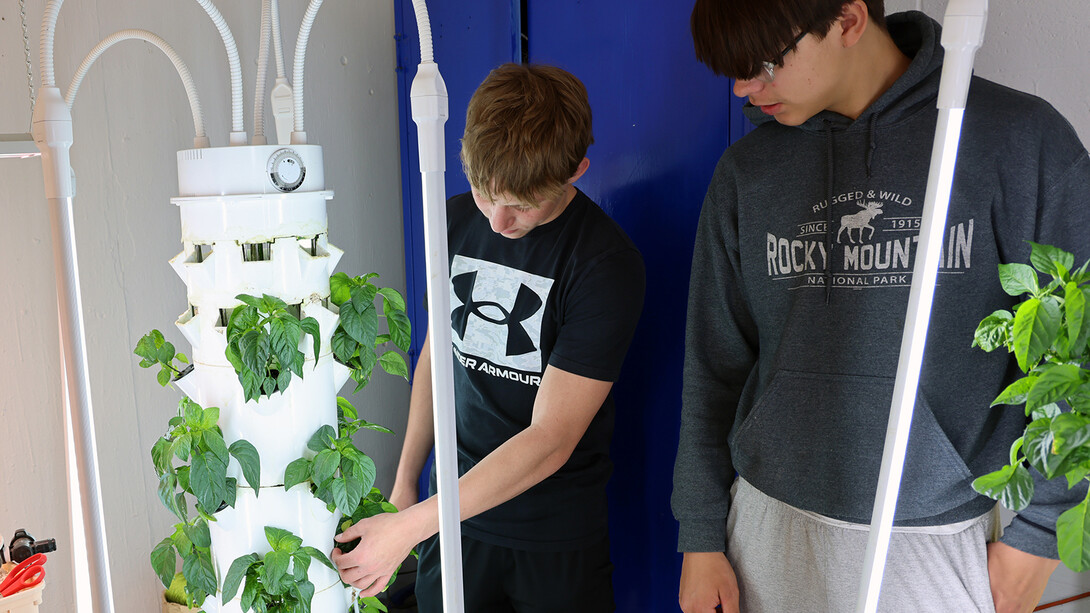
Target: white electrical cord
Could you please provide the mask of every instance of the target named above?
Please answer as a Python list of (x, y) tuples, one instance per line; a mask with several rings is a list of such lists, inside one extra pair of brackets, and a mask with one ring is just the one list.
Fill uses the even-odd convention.
[(323, 0), (310, 0), (299, 31), (295, 51), (295, 56), (292, 81), (293, 85), (294, 127), (291, 137), (292, 144), (307, 144), (304, 120), (304, 69), (306, 50), (311, 29)]
[(278, 0), (271, 0), (271, 21), (273, 45), (277, 76), (270, 97), (271, 107), (275, 125), (277, 143), (283, 145), (290, 144), (293, 125), (293, 91), (286, 77), (279, 13), (279, 7)]
[(233, 145), (245, 145), (247, 142), (244, 125), (243, 110), (243, 97), (241, 68), (238, 49), (232, 34), (225, 20), (211, 0), (196, 0), (212, 20), (220, 34), (223, 40), (229, 63), (232, 97), (232, 128), (229, 141)]
[(49, 0), (44, 13), (40, 37), (40, 56), (41, 84), (42, 88), (55, 86), (54, 62), (53, 54), (54, 50), (54, 32), (63, 0)]
[(262, 0), (261, 20), (259, 40), (259, 48), (256, 81), (254, 96), (254, 133), (251, 143), (255, 145), (264, 145), (268, 143), (264, 134), (264, 93), (266, 88), (269, 53), (269, 40), (271, 36), (271, 6), (272, 0)]
[(271, 14), (271, 22), (273, 37), (273, 45), (274, 55), (278, 78), (286, 78), (286, 72), (280, 23), (278, 0), (271, 0), (270, 10)]
[(413, 0), (413, 6), (416, 18), (420, 41), (421, 63), (433, 63), (433, 57), (432, 38), (425, 0)]
[(195, 133), (194, 148), (208, 147), (209, 143), (205, 131), (202, 109), (193, 79), (186, 65), (174, 49), (162, 38), (151, 32), (139, 29), (127, 29), (115, 33), (105, 38), (89, 52), (74, 74), (65, 97), (66, 104), (71, 109), (82, 81), (93, 64), (107, 49), (120, 42), (133, 39), (146, 41), (160, 49), (170, 60), (176, 69), (185, 89), (192, 113)]

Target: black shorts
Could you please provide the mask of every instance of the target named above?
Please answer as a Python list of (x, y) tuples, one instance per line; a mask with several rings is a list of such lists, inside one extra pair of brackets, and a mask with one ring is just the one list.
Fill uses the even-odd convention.
[[(465, 613), (478, 613), (608, 613), (615, 610), (611, 577), (613, 568), (609, 558), (609, 538), (582, 550), (555, 552), (526, 551), (488, 544), (462, 535), (462, 546)], [(438, 535), (421, 544), (416, 588), (419, 613), (441, 613), (443, 609)]]

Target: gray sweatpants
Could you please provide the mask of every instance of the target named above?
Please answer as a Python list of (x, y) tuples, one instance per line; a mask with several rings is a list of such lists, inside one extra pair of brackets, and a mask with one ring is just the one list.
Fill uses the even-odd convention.
[[(870, 526), (839, 521), (793, 507), (767, 496), (739, 477), (732, 488), (732, 503), (728, 519), (728, 558), (736, 572), (740, 591), (741, 613), (850, 613), (855, 610)], [(894, 528), (877, 610), (883, 613), (995, 613), (988, 577), (986, 544), (995, 537), (997, 513), (989, 513), (971, 520), (945, 526)]]

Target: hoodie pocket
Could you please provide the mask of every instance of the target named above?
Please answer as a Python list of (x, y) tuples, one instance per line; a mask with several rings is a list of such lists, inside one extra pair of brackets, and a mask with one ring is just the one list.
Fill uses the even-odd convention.
[[(894, 384), (893, 378), (846, 375), (830, 375), (780, 370), (731, 439), (732, 455), (738, 472), (766, 494), (797, 507), (847, 521), (869, 524), (877, 486)], [(964, 504), (977, 496), (970, 486), (973, 477), (921, 395), (917, 396), (896, 514), (896, 521), (929, 518)]]

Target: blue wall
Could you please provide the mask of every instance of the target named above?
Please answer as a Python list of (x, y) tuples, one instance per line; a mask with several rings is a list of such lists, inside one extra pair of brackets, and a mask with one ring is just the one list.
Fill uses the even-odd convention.
[[(617, 604), (619, 612), (676, 611), (681, 557), (676, 552), (677, 527), (669, 510), (672, 470), (678, 437), (684, 323), (693, 237), (705, 189), (722, 150), (745, 129), (727, 80), (714, 75), (695, 60), (689, 30), (690, 3), (673, 0), (530, 0), (523, 10), (517, 0), (464, 0), (454, 3), (430, 3), (436, 58), (449, 90), (451, 118), (447, 125), (448, 170), (446, 183), (448, 196), (468, 190), (457, 156), (468, 98), (490, 69), (503, 62), (519, 60), (520, 23), (525, 23), (529, 61), (563, 66), (586, 83), (594, 113), (595, 143), (587, 153), (592, 165), (577, 185), (622, 225), (641, 250), (647, 266), (648, 291), (642, 319), (615, 393), (618, 410), (612, 453), (616, 468), (610, 486), (610, 520)], [(401, 1), (398, 15), (403, 171), (406, 229), (406, 256), (414, 325), (423, 326), (424, 272), (415, 125), (408, 116), (408, 93), (419, 55), (411, 2)]]

